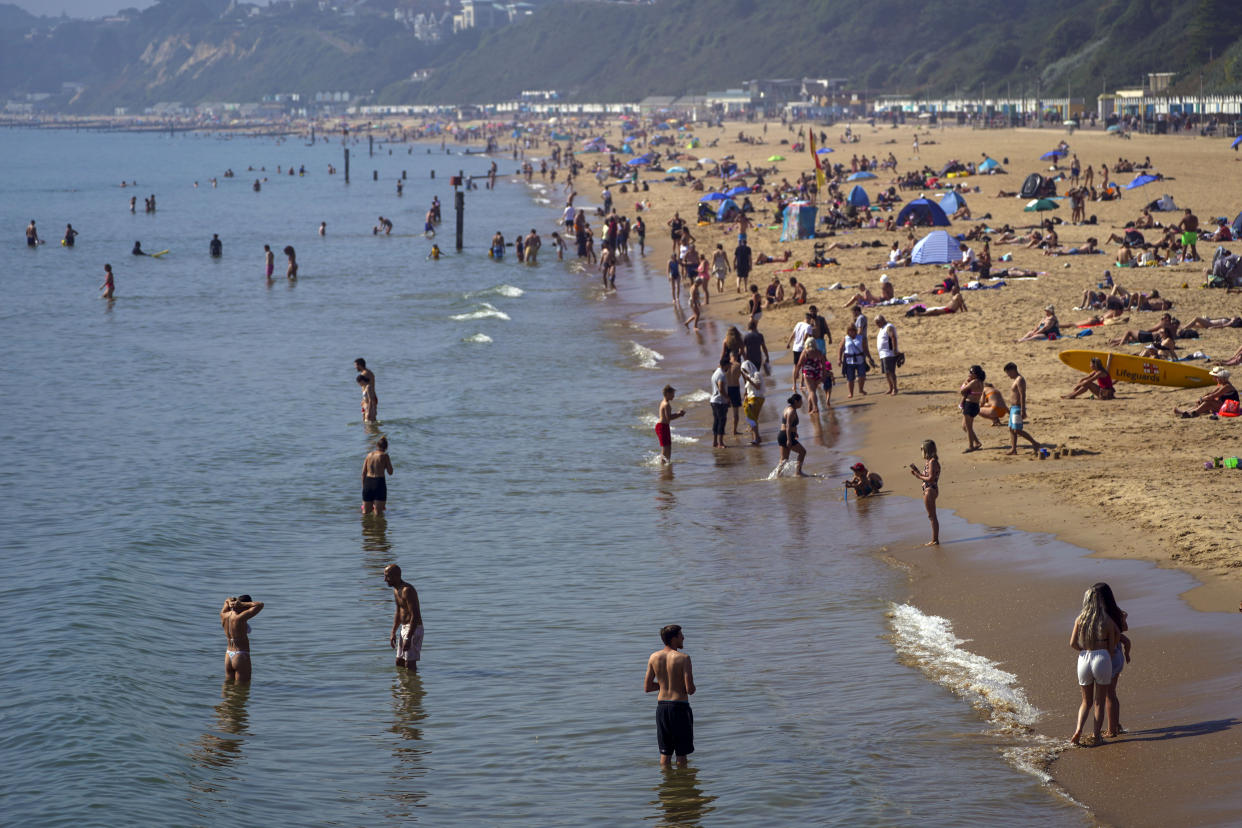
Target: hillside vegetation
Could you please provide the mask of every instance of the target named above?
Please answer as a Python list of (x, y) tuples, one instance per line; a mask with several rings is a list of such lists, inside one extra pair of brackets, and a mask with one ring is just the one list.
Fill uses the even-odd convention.
[[(1141, 83), (1146, 72), (1175, 72), (1187, 92), (1242, 90), (1242, 17), (1224, 0), (1159, 5), (1150, 0), (1105, 0), (1094, 7), (1071, 0), (1015, 0), (1002, 4), (980, 0), (869, 0), (662, 0), (650, 5), (546, 1), (534, 14), (502, 28), (447, 36), (437, 42), (421, 41), (391, 17), (391, 0), (370, 0), (348, 15), (321, 10), (313, 0), (284, 0), (255, 16), (225, 0), (163, 0), (142, 12), (128, 11), (121, 22), (36, 19), (14, 6), (0, 4), (0, 95), (59, 90), (64, 81), (86, 84), (68, 106), (77, 111), (106, 112), (114, 106), (138, 107), (156, 102), (258, 101), (267, 94), (345, 90), (381, 103), (463, 103), (512, 99), (525, 89), (558, 89), (566, 100), (637, 100), (647, 95), (707, 92), (763, 77), (834, 77), (859, 90), (928, 94), (999, 94), (1092, 97), (1100, 92)], [(410, 80), (413, 73), (431, 70), (426, 80)]]

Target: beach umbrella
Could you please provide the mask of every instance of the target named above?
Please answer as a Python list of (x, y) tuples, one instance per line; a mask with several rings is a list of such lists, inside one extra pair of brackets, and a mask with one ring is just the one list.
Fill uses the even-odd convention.
[(767, 160), (770, 162), (775, 162), (782, 161), (786, 160), (784, 156), (778, 155), (769, 156)]
[(702, 196), (699, 200), (700, 202), (722, 200), (729, 199), (725, 193), (713, 192)]
[(1241, 143), (1242, 145), (1242, 134), (1238, 137), (1231, 143), (1231, 148), (1236, 150)]
[(668, 168), (667, 172), (672, 173), (687, 173), (687, 168), (680, 166), (674, 166), (669, 168)]
[(628, 166), (637, 166), (649, 164), (653, 161), (650, 155), (644, 155), (631, 159), (625, 163)]
[(740, 195), (749, 194), (751, 191), (749, 186), (742, 186), (738, 185), (725, 192), (725, 196), (734, 197)]
[(933, 230), (916, 244), (912, 250), (911, 261), (916, 264), (942, 264), (952, 262), (957, 257), (958, 249), (958, 244), (948, 232), (943, 230)]
[(1106, 132), (1115, 133), (1121, 131), (1121, 126), (1117, 124), (1113, 124), (1106, 128)]
[(1057, 209), (1060, 205), (1054, 200), (1046, 198), (1035, 199), (1027, 203), (1023, 210), (1027, 212), (1037, 212)]
[(1063, 150), (1055, 149), (1040, 156), (1040, 160), (1050, 160), (1055, 161), (1062, 157), (1066, 154)]
[(1128, 190), (1137, 188), (1158, 180), (1155, 176), (1144, 174), (1141, 174), (1135, 177), (1136, 178), (1124, 186)]
[(853, 174), (846, 179), (846, 181), (854, 181), (874, 179), (878, 177), (869, 171), (861, 171)]
[(835, 151), (830, 147), (822, 147), (816, 150), (816, 154), (827, 154)]

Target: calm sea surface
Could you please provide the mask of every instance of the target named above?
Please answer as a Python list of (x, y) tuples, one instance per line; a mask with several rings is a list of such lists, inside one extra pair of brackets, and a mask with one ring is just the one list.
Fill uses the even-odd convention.
[[(888, 615), (906, 582), (869, 552), (881, 543), (927, 531), (920, 505), (895, 497), (843, 504), (835, 481), (767, 480), (777, 448), (707, 450), (702, 395), (723, 330), (709, 325), (700, 341), (678, 329), (659, 268), (622, 267), (619, 296), (602, 295), (597, 279), (557, 263), (549, 247), (535, 268), (485, 257), (491, 233), (556, 229), (539, 192), (509, 181), (467, 195), (467, 251), (430, 263), (421, 218), (434, 194), (445, 203), (440, 245), (452, 251), (450, 172), (483, 173), (488, 159), (355, 145), (352, 185), (326, 173), (341, 145), (214, 137), (0, 131), (6, 168), (1, 205), (0, 584), (6, 667), (0, 685), (0, 822), (13, 825), (401, 825), (748, 825), (1084, 825), (1083, 813), (1001, 759), (1008, 741), (969, 705), (898, 659)], [(656, 764), (653, 696), (641, 693), (644, 662), (668, 622), (683, 623), (697, 675), (697, 751), (688, 770), (663, 773)], [(396, 560), (419, 590), (427, 632), (419, 674), (394, 669), (387, 642), (393, 605), (380, 570)], [(266, 604), (251, 634), (255, 679), (249, 689), (222, 688), (224, 639), (216, 615), (224, 597), (245, 592)], [(359, 518), (359, 466), (378, 432), (388, 436), (395, 468), (386, 522)], [(667, 380), (695, 413), (678, 424), (674, 472), (658, 469), (650, 421)], [(847, 413), (826, 416), (807, 468), (843, 477), (853, 426)], [(379, 432), (363, 428), (352, 361), (362, 355), (377, 374)], [(97, 299), (105, 261), (116, 270), (116, 302)], [(285, 281), (283, 246), (296, 246), (302, 278)], [(21, 231), (32, 217), (49, 244), (28, 251)], [(277, 279), (264, 283), (262, 244), (277, 250)], [(67, 221), (82, 233), (74, 250), (57, 244)], [(371, 235), (379, 214), (394, 220), (392, 237)], [(222, 260), (206, 256), (212, 232), (225, 241)], [(167, 256), (131, 257), (134, 240)], [(276, 175), (276, 167), (305, 164), (306, 176)], [(143, 214), (142, 198), (154, 192), (159, 212)]]

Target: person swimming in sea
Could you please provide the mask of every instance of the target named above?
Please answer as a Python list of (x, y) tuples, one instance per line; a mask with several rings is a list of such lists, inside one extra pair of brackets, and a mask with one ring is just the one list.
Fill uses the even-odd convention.
[(140, 241), (135, 241), (134, 245), (131, 251), (131, 254), (137, 256), (144, 256), (149, 255), (142, 250)]

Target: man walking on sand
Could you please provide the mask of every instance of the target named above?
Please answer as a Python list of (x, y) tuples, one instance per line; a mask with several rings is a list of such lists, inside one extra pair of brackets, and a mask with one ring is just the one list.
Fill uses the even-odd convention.
[(396, 564), (390, 564), (384, 568), (384, 582), (392, 588), (396, 607), (392, 629), (390, 635), (390, 646), (396, 650), (395, 666), (416, 670), (421, 654), (424, 632), (418, 596), (414, 587), (403, 580), (400, 567)]
[(1034, 451), (1038, 452), (1042, 445), (1022, 428), (1027, 416), (1026, 411), (1027, 390), (1026, 379), (1019, 373), (1015, 363), (1009, 362), (1003, 368), (1005, 373), (1012, 381), (1011, 390), (1013, 402), (1010, 407), (1009, 420), (1008, 424), (1011, 442), (1011, 450), (1006, 454), (1011, 455), (1017, 455), (1017, 440), (1020, 436), (1031, 442)]
[(877, 350), (881, 365), (881, 369), (888, 384), (887, 395), (894, 395), (898, 394), (896, 377), (897, 359), (899, 350), (897, 333), (894, 326), (882, 315), (877, 315), (875, 319), (877, 330)]
[(661, 629), (660, 636), (665, 647), (649, 656), (644, 681), (644, 692), (658, 691), (657, 702), (657, 739), (661, 765), (668, 765), (675, 754), (678, 764), (685, 765), (689, 754), (694, 751), (693, 736), (693, 716), (688, 697), (696, 692), (690, 656), (680, 651), (684, 645), (684, 635), (680, 625), (670, 624)]

